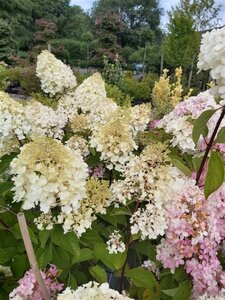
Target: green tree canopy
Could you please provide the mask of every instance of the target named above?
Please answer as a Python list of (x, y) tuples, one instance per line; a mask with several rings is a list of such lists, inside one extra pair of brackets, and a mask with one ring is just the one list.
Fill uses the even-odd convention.
[(199, 32), (196, 32), (193, 19), (186, 15), (185, 13), (177, 11), (170, 15), (170, 20), (168, 26), (169, 32), (165, 40), (164, 46), (165, 54), (165, 60), (171, 69), (179, 66), (183, 67), (184, 69), (188, 69), (192, 62), (193, 58), (198, 52), (200, 40)]

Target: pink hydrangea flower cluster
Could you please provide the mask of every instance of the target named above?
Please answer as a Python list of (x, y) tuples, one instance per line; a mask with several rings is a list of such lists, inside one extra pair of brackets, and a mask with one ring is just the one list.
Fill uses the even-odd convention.
[[(16, 299), (14, 300), (25, 300), (23, 299), (30, 300), (42, 300), (41, 292), (34, 273), (32, 269), (30, 269), (30, 270), (26, 272), (23, 278), (22, 278), (18, 281), (19, 285), (19, 286), (12, 291), (9, 296), (10, 300)], [(64, 284), (59, 283), (57, 280), (58, 271), (56, 266), (52, 264), (46, 272), (41, 272), (42, 278), (43, 278), (48, 291), (51, 296), (55, 295), (59, 291), (63, 290)]]
[(168, 219), (168, 228), (166, 232), (165, 237), (157, 247), (157, 258), (162, 262), (163, 266), (172, 270), (183, 264), (187, 272), (191, 275), (193, 283), (193, 299), (197, 299), (197, 297), (206, 293), (210, 296), (214, 296), (224, 291), (225, 283), (225, 274), (218, 258), (218, 252), (222, 247), (222, 242), (225, 237), (225, 183), (217, 192), (213, 193), (206, 201), (202, 190), (195, 185), (195, 181), (191, 179), (187, 179), (182, 189), (171, 197), (171, 202), (168, 207), (167, 215)]
[(103, 178), (104, 173), (105, 169), (103, 165), (104, 164), (100, 164), (94, 167), (89, 167), (88, 170), (90, 176), (97, 178)]

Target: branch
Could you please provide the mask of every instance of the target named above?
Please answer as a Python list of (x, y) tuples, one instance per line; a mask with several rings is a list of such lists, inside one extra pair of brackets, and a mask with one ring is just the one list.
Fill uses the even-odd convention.
[(31, 241), (24, 213), (21, 212), (17, 214), (17, 217), (19, 224), (21, 232), (25, 247), (31, 267), (34, 272), (36, 279), (40, 288), (40, 291), (44, 300), (50, 300), (50, 296), (47, 290), (46, 286), (39, 270), (35, 254), (34, 255), (34, 250)]
[[(126, 259), (123, 265), (121, 272), (120, 279), (120, 284), (119, 291), (121, 294), (124, 289), (125, 270), (127, 260), (127, 256)], [(128, 250), (131, 243), (132, 242), (131, 237), (132, 237), (131, 232), (131, 226), (128, 222), (127, 229), (126, 227), (125, 231), (128, 231), (128, 235), (126, 241), (126, 249)], [(136, 204), (135, 208), (133, 212), (133, 214), (137, 211), (140, 205), (140, 201), (137, 201)]]
[(205, 165), (206, 161), (208, 157), (209, 152), (211, 149), (215, 138), (222, 121), (224, 117), (225, 113), (225, 107), (223, 107), (221, 114), (217, 122), (211, 137), (209, 143), (208, 142), (207, 147), (201, 163), (199, 170), (197, 174), (196, 181), (196, 186), (199, 182), (200, 178), (202, 174), (203, 169)]

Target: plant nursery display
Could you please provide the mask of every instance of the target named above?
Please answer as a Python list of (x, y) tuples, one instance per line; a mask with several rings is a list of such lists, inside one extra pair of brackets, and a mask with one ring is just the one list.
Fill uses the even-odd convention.
[[(85, 79), (79, 86), (71, 69), (47, 50), (43, 50), (37, 59), (36, 74), (40, 81), (43, 93), (38, 96), (49, 101), (38, 101), (38, 97), (22, 101), (16, 101), (7, 93), (0, 91), (0, 299), (23, 300), (57, 299), (62, 300), (118, 300), (122, 299), (169, 300), (225, 300), (225, 185), (224, 181), (225, 131), (225, 27), (203, 34), (198, 65), (199, 70), (209, 70), (214, 83), (210, 89), (193, 96), (183, 97), (181, 81), (182, 69), (176, 68), (176, 83), (170, 83), (166, 69), (153, 91), (153, 104), (147, 103), (129, 107), (120, 106), (107, 96), (105, 84), (99, 72)], [(165, 108), (167, 114), (157, 120)], [(171, 103), (163, 103), (169, 98)]]

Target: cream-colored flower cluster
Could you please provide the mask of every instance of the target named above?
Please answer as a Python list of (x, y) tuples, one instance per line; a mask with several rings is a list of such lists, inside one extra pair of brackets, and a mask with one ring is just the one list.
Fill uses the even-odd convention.
[(139, 131), (143, 131), (146, 130), (147, 126), (151, 120), (152, 119), (151, 108), (151, 104), (147, 103), (142, 103), (144, 104), (134, 106), (130, 108), (131, 114), (131, 119), (130, 124), (131, 126), (135, 137)]
[(41, 104), (40, 102), (33, 100), (34, 101), (29, 101), (29, 103), (24, 107), (26, 120), (27, 120), (31, 127), (31, 131), (30, 134), (33, 139), (35, 136), (44, 135), (55, 138), (60, 139), (62, 139), (63, 135), (64, 134), (63, 129), (66, 125), (67, 119), (65, 116), (59, 115), (51, 108), (47, 106)]
[(225, 27), (218, 29), (214, 29), (211, 31), (203, 34), (201, 44), (199, 58), (197, 66), (201, 70), (211, 70), (210, 73), (211, 77), (216, 81), (216, 85), (211, 89), (211, 93), (217, 96), (219, 96), (225, 99), (225, 59), (224, 61), (225, 53)]
[(82, 137), (78, 135), (75, 135), (70, 138), (70, 139), (66, 141), (66, 145), (72, 150), (76, 150), (75, 151), (80, 153), (84, 158), (88, 156), (90, 153), (88, 146), (88, 142)]
[(76, 290), (71, 290), (70, 288), (66, 288), (62, 293), (58, 295), (57, 300), (108, 300), (132, 300), (132, 299), (126, 296), (119, 294), (119, 292), (110, 288), (108, 283), (102, 283), (102, 284), (94, 282), (88, 282), (88, 283), (78, 287)]
[(111, 186), (112, 195), (111, 200), (117, 207), (120, 203), (126, 205), (127, 201), (131, 200), (135, 200), (140, 203), (141, 207), (134, 212), (130, 219), (131, 227), (131, 233), (134, 234), (141, 233), (141, 238), (156, 239), (158, 235), (163, 235), (165, 230), (167, 227), (165, 210), (165, 206), (169, 198), (170, 191), (174, 176), (174, 168), (170, 166), (170, 160), (168, 154), (167, 146), (158, 142), (159, 143), (154, 143), (146, 147), (139, 157), (138, 155), (129, 161), (124, 171), (124, 175), (125, 179), (114, 182)]
[(80, 201), (80, 207), (77, 209), (69, 212), (61, 211), (57, 216), (53, 216), (51, 212), (46, 214), (42, 213), (39, 217), (35, 219), (35, 223), (39, 230), (48, 229), (46, 230), (51, 230), (55, 224), (62, 224), (63, 229), (65, 234), (69, 231), (74, 231), (79, 238), (87, 229), (91, 227), (92, 223), (96, 220), (98, 214), (106, 214), (106, 209), (111, 203), (109, 200), (111, 194), (108, 186), (108, 182), (104, 180), (98, 180), (92, 177), (86, 182), (86, 197)]
[(75, 88), (77, 84), (76, 79), (70, 67), (66, 65), (60, 60), (56, 59), (56, 57), (47, 50), (43, 50), (39, 56), (38, 55), (37, 62), (36, 73), (41, 82), (41, 87), (43, 91), (51, 96), (51, 97), (66, 92)]
[(129, 123), (130, 121), (130, 115), (128, 110), (125, 114), (123, 110), (118, 110), (113, 114), (112, 114), (107, 123), (102, 125), (99, 125), (93, 133), (90, 142), (91, 147), (96, 148), (101, 154), (101, 160), (106, 161), (108, 169), (112, 169), (114, 166), (116, 170), (121, 170), (121, 168), (125, 163), (129, 161), (131, 155), (133, 150), (138, 148), (134, 140), (133, 140), (131, 127)]
[(122, 237), (118, 230), (116, 230), (109, 236), (109, 240), (107, 242), (107, 248), (110, 254), (117, 253), (123, 253), (126, 249), (126, 247), (124, 243), (121, 239)]
[(27, 121), (25, 117), (24, 110), (23, 106), (19, 103), (15, 101), (7, 94), (3, 92), (0, 92), (0, 156), (7, 154), (16, 150), (19, 148), (19, 142), (25, 139), (26, 135), (30, 132), (31, 128), (30, 124)]
[(82, 200), (80, 204), (80, 208), (76, 211), (72, 212), (68, 214), (62, 212), (58, 217), (57, 222), (62, 224), (65, 233), (69, 231), (74, 231), (77, 235), (79, 237), (89, 228), (91, 227), (93, 221), (96, 220), (98, 213), (102, 214), (106, 214), (106, 209), (110, 204), (109, 198), (111, 194), (108, 187), (108, 182), (104, 180), (98, 180), (92, 177), (87, 181), (86, 188), (86, 198)]
[(63, 212), (68, 213), (75, 211), (79, 208), (81, 199), (86, 197), (85, 188), (87, 173), (87, 166), (80, 154), (70, 150), (70, 149), (59, 142), (53, 139), (45, 137), (37, 137), (31, 142), (23, 146), (20, 153), (17, 158), (14, 158), (10, 165), (11, 169), (11, 173), (13, 175), (14, 186), (13, 190), (15, 191), (14, 200), (16, 202), (23, 201), (23, 209), (29, 209), (33, 208), (37, 205), (40, 205), (40, 210), (45, 213), (49, 212), (51, 208), (59, 206)]
[[(138, 201), (149, 201), (154, 200), (155, 196), (155, 191), (159, 188), (163, 181), (167, 182), (169, 178), (168, 169), (169, 160), (167, 146), (161, 143), (153, 143), (144, 149), (140, 156), (135, 156), (131, 158), (129, 162), (124, 169), (123, 174), (125, 179), (116, 181), (111, 185), (112, 196), (111, 200), (116, 204), (121, 203), (125, 205), (128, 200), (136, 199)], [(159, 185), (158, 183), (159, 179), (161, 179)]]
[(104, 82), (101, 77), (100, 73), (95, 73), (84, 81), (74, 92), (69, 94), (64, 97), (59, 101), (58, 110), (61, 114), (66, 114), (71, 122), (74, 123), (79, 111), (79, 119), (82, 116), (86, 118), (87, 122), (88, 128), (93, 130), (98, 123), (104, 123), (109, 114), (115, 111), (118, 107), (114, 101), (106, 97), (106, 92)]

